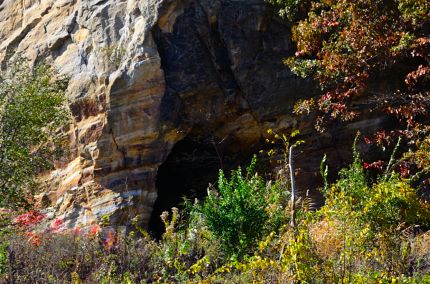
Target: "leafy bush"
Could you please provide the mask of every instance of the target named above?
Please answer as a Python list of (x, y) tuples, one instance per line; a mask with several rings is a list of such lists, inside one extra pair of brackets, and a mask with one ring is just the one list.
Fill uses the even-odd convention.
[[(266, 234), (272, 230), (276, 230), (279, 226), (276, 219), (282, 211), (282, 206), (277, 207), (279, 204), (279, 195), (276, 195), (277, 187), (266, 183), (261, 177), (254, 173), (254, 168), (256, 161), (255, 156), (247, 170), (244, 176), (240, 167), (237, 171), (232, 171), (230, 180), (227, 179), (222, 171), (220, 171), (217, 186), (217, 191), (213, 190), (208, 190), (208, 195), (201, 207), (201, 211), (209, 229), (213, 233), (216, 238), (220, 240), (223, 247), (228, 255), (242, 257), (246, 254), (252, 253), (259, 240)], [(275, 206), (274, 216), (270, 216), (270, 206)]]
[(36, 186), (35, 178), (38, 173), (51, 167), (54, 158), (58, 156), (55, 147), (58, 141), (57, 129), (65, 124), (69, 115), (65, 103), (65, 91), (67, 87), (67, 80), (58, 76), (54, 69), (46, 64), (40, 64), (31, 70), (23, 59), (16, 60), (8, 67), (7, 71), (0, 72), (0, 169), (0, 207), (17, 209), (25, 206), (32, 192)]

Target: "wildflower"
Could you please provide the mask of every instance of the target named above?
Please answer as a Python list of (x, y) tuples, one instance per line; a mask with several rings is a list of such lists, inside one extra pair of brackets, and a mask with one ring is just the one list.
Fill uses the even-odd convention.
[(32, 210), (27, 213), (23, 214), (22, 214), (15, 218), (15, 222), (19, 227), (26, 228), (32, 227), (40, 223), (45, 217), (45, 215), (40, 213), (37, 211)]
[(63, 223), (64, 223), (62, 218), (58, 218), (56, 219), (52, 222), (50, 227), (52, 231), (58, 231)]
[(99, 231), (99, 227), (96, 223), (96, 225), (94, 225), (91, 229), (89, 233), (90, 236), (94, 237), (98, 235)]

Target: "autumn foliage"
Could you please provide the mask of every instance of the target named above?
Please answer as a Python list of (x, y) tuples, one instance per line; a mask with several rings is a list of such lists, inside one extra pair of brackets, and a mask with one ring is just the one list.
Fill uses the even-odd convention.
[[(356, 119), (361, 113), (351, 105), (355, 100), (366, 98), (369, 108), (381, 110), (387, 114), (396, 117), (409, 136), (417, 133), (417, 128), (422, 122), (422, 118), (427, 116), (430, 103), (429, 97), (430, 61), (429, 53), (430, 47), (429, 25), (430, 21), (430, 2), (425, 0), (412, 1), (408, 0), (337, 0), (324, 0), (322, 1), (306, 1), (309, 7), (307, 15), (293, 26), (293, 38), (297, 45), (297, 51), (294, 57), (284, 60), (293, 72), (303, 77), (312, 76), (319, 84), (322, 90), (322, 95), (314, 100), (301, 101), (296, 107), (296, 113), (315, 111), (319, 113), (317, 128), (323, 131), (325, 122), (332, 120), (350, 121)], [(391, 87), (382, 89), (374, 86), (374, 81), (389, 81)], [(290, 1), (276, 1), (289, 5)]]

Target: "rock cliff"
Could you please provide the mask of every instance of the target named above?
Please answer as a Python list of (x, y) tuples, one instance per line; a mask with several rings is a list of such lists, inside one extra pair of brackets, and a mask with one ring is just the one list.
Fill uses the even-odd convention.
[[(301, 156), (297, 161), (301, 178), (299, 183), (304, 191), (316, 178), (314, 172), (324, 152), (328, 152), (338, 164), (348, 159), (345, 149), (349, 149), (353, 134), (357, 129), (377, 127), (380, 121), (374, 118), (337, 128), (323, 135), (314, 135), (311, 119), (298, 121), (291, 114), (292, 105), (297, 99), (311, 96), (317, 92), (312, 81), (295, 77), (282, 63), (282, 59), (294, 53), (288, 24), (281, 19), (261, 0), (0, 0), (0, 61), (3, 67), (14, 56), (21, 53), (34, 64), (44, 59), (56, 66), (60, 72), (71, 77), (67, 92), (73, 117), (68, 134), (70, 140), (68, 155), (56, 164), (56, 170), (43, 174), (44, 190), (37, 197), (38, 203), (52, 216), (63, 218), (67, 227), (84, 226), (95, 222), (103, 216), (109, 215), (113, 224), (126, 225), (137, 215), (143, 224), (148, 226), (157, 196), (157, 187), (164, 186), (164, 199), (179, 193), (183, 180), (196, 179), (206, 182), (204, 168), (216, 174), (218, 168), (236, 165), (226, 157), (244, 159), (260, 148), (266, 129), (271, 128), (281, 131), (300, 127), (308, 143), (305, 156)], [(178, 167), (197, 166), (177, 173), (171, 165)], [(162, 180), (157, 180), (157, 175), (162, 171)]]

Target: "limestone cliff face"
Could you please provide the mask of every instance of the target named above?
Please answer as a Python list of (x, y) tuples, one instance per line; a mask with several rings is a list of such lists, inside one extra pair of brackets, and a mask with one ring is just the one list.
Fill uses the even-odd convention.
[(38, 196), (39, 203), (53, 216), (64, 218), (66, 227), (87, 225), (108, 214), (113, 223), (127, 225), (134, 216), (139, 216), (143, 224), (148, 224), (157, 195), (156, 180), (158, 168), (164, 163), (175, 144), (189, 138), (218, 145), (231, 155), (255, 150), (268, 128), (283, 130), (298, 126), (308, 135), (311, 155), (298, 162), (305, 176), (305, 184), (311, 180), (306, 176), (307, 166), (318, 164), (322, 152), (332, 148), (330, 153), (342, 156), (341, 148), (332, 141), (340, 141), (349, 148), (352, 130), (379, 124), (378, 120), (362, 121), (347, 128), (337, 129), (336, 135), (310, 136), (311, 121), (298, 121), (290, 115), (293, 101), (316, 94), (312, 82), (295, 77), (282, 63), (282, 59), (294, 53), (288, 25), (277, 17), (262, 0), (29, 0), (0, 0), (0, 60), (2, 66), (16, 54), (23, 54), (34, 63), (45, 58), (70, 78), (68, 95), (74, 120), (68, 133), (70, 141), (69, 155), (57, 163), (56, 170), (45, 174), (46, 190)]

